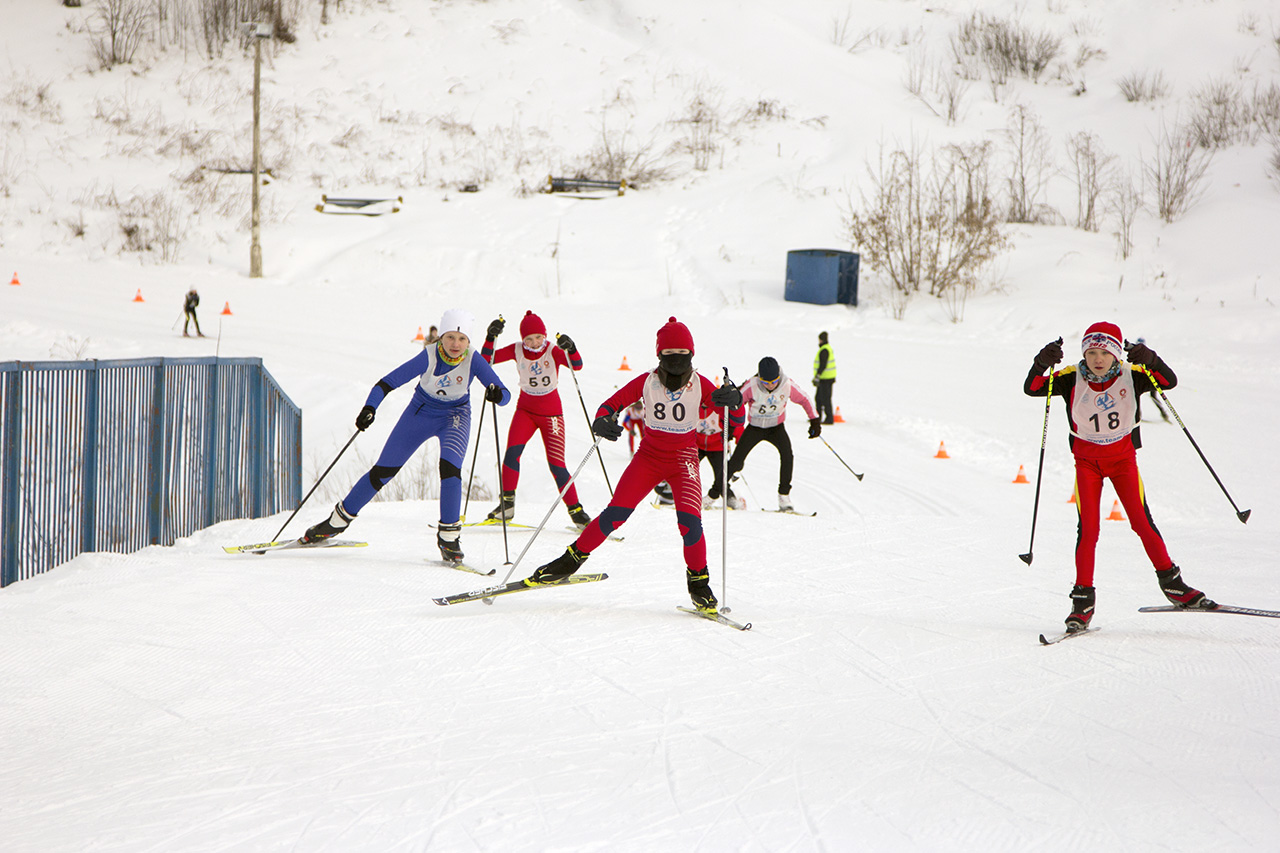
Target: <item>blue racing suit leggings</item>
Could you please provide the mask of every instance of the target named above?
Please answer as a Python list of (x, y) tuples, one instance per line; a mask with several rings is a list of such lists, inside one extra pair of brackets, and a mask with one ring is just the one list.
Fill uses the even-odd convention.
[(373, 468), (354, 485), (342, 502), (347, 513), (354, 516), (395, 476), (414, 453), (430, 438), (438, 438), (440, 443), (440, 524), (451, 524), (459, 521), (462, 494), (461, 471), (468, 445), (471, 413), (469, 400), (458, 406), (444, 406), (428, 398), (415, 396), (393, 429)]

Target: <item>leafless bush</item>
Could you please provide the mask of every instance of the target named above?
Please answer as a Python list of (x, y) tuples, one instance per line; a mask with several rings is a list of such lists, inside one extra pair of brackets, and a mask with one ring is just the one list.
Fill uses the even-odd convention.
[(1230, 80), (1216, 80), (1201, 87), (1192, 94), (1192, 114), (1188, 122), (1187, 130), (1194, 144), (1207, 149), (1225, 148), (1238, 141), (1249, 140), (1252, 119), (1250, 107), (1243, 95), (1243, 88), (1238, 82)]
[(92, 50), (104, 69), (109, 69), (119, 64), (126, 64), (132, 61), (144, 38), (150, 25), (150, 7), (142, 0), (99, 0), (94, 22), (90, 29)]
[(1152, 101), (1164, 98), (1169, 92), (1169, 87), (1164, 78), (1162, 72), (1157, 71), (1152, 74), (1134, 71), (1118, 80), (1117, 84), (1122, 94), (1128, 102), (1133, 103)]
[(1257, 131), (1267, 137), (1280, 136), (1280, 86), (1273, 82), (1264, 87), (1259, 84), (1255, 86), (1250, 107), (1251, 119)]
[(1096, 233), (1099, 229), (1100, 203), (1104, 190), (1108, 183), (1110, 167), (1116, 158), (1104, 150), (1097, 135), (1081, 131), (1068, 138), (1067, 147), (1071, 163), (1070, 167), (1077, 191), (1077, 212), (1075, 227)]
[(124, 239), (121, 251), (132, 252), (158, 252), (161, 260), (165, 262), (176, 261), (189, 219), (181, 205), (160, 190), (153, 194), (133, 197), (120, 208), (120, 226)]
[(1003, 83), (1011, 76), (1021, 76), (1035, 82), (1061, 52), (1062, 38), (1047, 32), (1035, 32), (1015, 21), (998, 19), (979, 12), (974, 12), (960, 24), (957, 31), (951, 38), (952, 49), (958, 63), (965, 64), (976, 60), (986, 68), (990, 77)]
[(1154, 192), (1157, 214), (1163, 221), (1171, 223), (1186, 213), (1199, 199), (1203, 191), (1203, 182), (1213, 157), (1213, 150), (1197, 147), (1187, 129), (1180, 126), (1170, 128), (1162, 123), (1155, 141), (1155, 150), (1150, 156), (1142, 159), (1143, 172)]
[[(1000, 230), (1000, 218), (988, 190), (988, 147), (953, 147), (926, 159), (914, 143), (910, 150), (897, 150), (886, 156), (882, 147), (877, 167), (868, 166), (868, 174), (874, 189), (870, 196), (863, 192), (859, 211), (850, 200), (843, 219), (853, 246), (871, 269), (887, 277), (895, 290), (892, 302), (895, 317), (901, 319), (911, 296), (923, 289), (953, 306), (963, 304), (963, 295), (974, 288), (983, 269), (1009, 244)], [(961, 318), (952, 310), (953, 321)]]
[(1140, 187), (1136, 186), (1133, 177), (1127, 172), (1116, 176), (1110, 188), (1109, 208), (1115, 215), (1118, 229), (1114, 232), (1121, 258), (1128, 259), (1132, 252), (1133, 247), (1132, 232), (1136, 217), (1143, 206), (1143, 195)]
[(846, 50), (850, 53), (854, 53), (863, 48), (876, 43), (878, 36), (878, 30), (864, 30), (860, 33), (855, 34), (852, 28), (854, 20), (854, 12), (850, 5), (843, 16), (832, 19), (831, 32), (831, 43)]
[(607, 112), (601, 115), (600, 127), (594, 144), (582, 160), (571, 169), (576, 173), (571, 177), (594, 178), (612, 181), (626, 180), (629, 185), (638, 187), (657, 183), (670, 179), (674, 173), (673, 167), (656, 151), (657, 143), (652, 137), (646, 141), (638, 141), (628, 123), (620, 129), (611, 128)]
[(50, 95), (51, 83), (39, 84), (29, 79), (17, 79), (1, 101), (26, 113), (52, 123), (61, 123), (63, 119), (61, 105)]
[(689, 95), (682, 115), (673, 122), (684, 129), (685, 136), (679, 148), (693, 156), (693, 168), (699, 171), (708, 170), (713, 156), (718, 149), (723, 131), (718, 91), (698, 83)]
[(1006, 140), (1009, 158), (1006, 185), (1008, 193), (1008, 221), (1018, 223), (1041, 223), (1053, 221), (1058, 215), (1053, 209), (1040, 201), (1053, 168), (1049, 137), (1036, 115), (1024, 104), (1016, 104), (1010, 112), (1009, 122), (1003, 134)]

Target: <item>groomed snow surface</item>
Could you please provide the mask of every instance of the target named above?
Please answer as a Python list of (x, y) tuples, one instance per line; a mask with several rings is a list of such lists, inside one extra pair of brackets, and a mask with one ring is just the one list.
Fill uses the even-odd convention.
[[(91, 176), (132, 190), (170, 179), (172, 160), (120, 156), (115, 134), (92, 129), (93, 102), (123, 93), (178, 122), (192, 102), (163, 82), (201, 65), (165, 54), (137, 77), (127, 67), (87, 76), (88, 48), (63, 22), (72, 10), (7, 1), (22, 26), (0, 37), (13, 59), (6, 78), (51, 81), (62, 123), (33, 119), (5, 207), (0, 273), (19, 272), (21, 287), (0, 287), (0, 359), (257, 355), (303, 410), (307, 489), (346, 441), (370, 385), (417, 350), (410, 338), (454, 305), (509, 320), (504, 345), (528, 308), (577, 341), (587, 366), (578, 379), (588, 410), (653, 360), (654, 332), (672, 314), (692, 328), (701, 372), (743, 380), (770, 354), (806, 388), (819, 330), (829, 331), (840, 369), (835, 398), (845, 421), (806, 441), (800, 412), (787, 419), (797, 456), (793, 500), (813, 519), (760, 512), (776, 506), (776, 453), (757, 447), (740, 486), (748, 510), (704, 515), (713, 588), (752, 631), (738, 632), (676, 611), (688, 602), (674, 513), (644, 504), (585, 564), (606, 582), (441, 608), (431, 598), (501, 581), (530, 540), (530, 530), (465, 529), (467, 563), (497, 570), (484, 579), (438, 563), (432, 499), (370, 503), (349, 531), (369, 548), (229, 556), (220, 546), (270, 539), (288, 516), (224, 522), (176, 543), (131, 554), (92, 553), (0, 591), (0, 848), (7, 850), (429, 850), (434, 851), (1267, 850), (1280, 834), (1280, 620), (1209, 614), (1138, 614), (1139, 606), (1164, 603), (1138, 539), (1123, 522), (1105, 521), (1098, 551), (1098, 633), (1042, 648), (1068, 612), (1075, 530), (1071, 464), (1060, 401), (1051, 412), (1032, 565), (1017, 559), (1028, 547), (1045, 406), (1019, 390), (1035, 351), (1060, 335), (1070, 358), (1088, 324), (1106, 318), (1158, 350), (1180, 376), (1169, 398), (1238, 504), (1254, 513), (1244, 526), (1181, 429), (1146, 407), (1140, 463), (1152, 512), (1187, 580), (1223, 603), (1279, 610), (1277, 477), (1280, 194), (1262, 173), (1269, 148), (1236, 146), (1217, 155), (1203, 200), (1173, 226), (1141, 215), (1131, 258), (1118, 260), (1113, 236), (1060, 226), (1015, 227), (994, 286), (973, 294), (958, 325), (926, 296), (895, 321), (883, 283), (865, 270), (859, 309), (783, 302), (782, 277), (787, 249), (849, 246), (840, 228), (842, 190), (858, 186), (882, 139), (998, 139), (1009, 107), (975, 86), (966, 121), (948, 128), (901, 88), (907, 50), (894, 38), (854, 54), (831, 43), (846, 3), (615, 2), (365, 3), (304, 30), (263, 75), (274, 103), (326, 101), (328, 112), (302, 115), (316, 157), (352, 123), (365, 125), (364, 150), (380, 150), (368, 104), (501, 123), (517, 112), (566, 151), (587, 146), (590, 110), (625, 88), (640, 113), (668, 108), (645, 99), (677, 76), (719, 85), (727, 102), (775, 99), (791, 118), (744, 132), (709, 169), (615, 198), (517, 197), (506, 172), (472, 195), (434, 186), (403, 187), (403, 211), (379, 218), (318, 216), (318, 194), (353, 195), (351, 181), (312, 177), (304, 161), (265, 190), (283, 215), (264, 229), (265, 279), (247, 279), (247, 233), (210, 215), (197, 218), (177, 264), (143, 263), (112, 248), (106, 225), (82, 241), (51, 221)], [(1133, 68), (1162, 69), (1181, 95), (1252, 51), (1254, 72), (1274, 81), (1280, 56), (1242, 24), (1258, 3), (1107, 4), (1069, 0), (1020, 8), (1026, 22), (1063, 31), (1080, 21), (1104, 50), (1079, 97), (1062, 83), (1016, 84), (1061, 145), (1067, 133), (1094, 129), (1127, 161), (1150, 142), (1159, 108), (1125, 103), (1113, 81)], [(376, 455), (411, 391), (397, 391), (287, 532), (318, 522)], [(867, 25), (944, 40), (970, 4), (866, 3)], [(524, 454), (516, 521), (537, 525), (556, 493), (536, 438)], [(512, 576), (521, 577), (574, 541), (559, 506)], [(591, 447), (577, 389), (562, 375), (571, 469)], [(206, 339), (182, 339), (172, 325), (188, 286), (200, 288)], [(497, 462), (491, 416), (474, 442), (477, 481), (493, 493)], [(578, 481), (585, 508), (595, 515), (610, 497), (600, 463), (591, 459)], [(612, 484), (627, 464), (626, 440), (601, 446)], [(248, 67), (239, 55), (224, 61), (242, 84)], [(472, 521), (493, 507), (489, 497), (470, 503)]]

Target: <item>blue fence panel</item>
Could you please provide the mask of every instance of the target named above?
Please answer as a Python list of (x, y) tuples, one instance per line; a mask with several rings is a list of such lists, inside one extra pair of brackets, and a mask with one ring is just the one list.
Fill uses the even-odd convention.
[(301, 413), (256, 358), (153, 358), (109, 361), (0, 363), (0, 587), (43, 572), (85, 551), (133, 552), (151, 544), (165, 544), (224, 519), (266, 516), (297, 505), (301, 496)]

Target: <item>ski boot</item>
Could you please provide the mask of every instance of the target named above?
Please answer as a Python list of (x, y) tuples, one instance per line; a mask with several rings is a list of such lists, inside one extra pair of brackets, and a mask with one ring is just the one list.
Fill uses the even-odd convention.
[(789, 494), (784, 494), (780, 492), (778, 495), (779, 511), (788, 512), (794, 512), (794, 506), (790, 498)]
[(443, 561), (451, 563), (461, 563), (464, 557), (460, 544), (460, 537), (461, 523), (446, 524), (441, 522), (438, 529), (437, 542)]
[(742, 510), (746, 509), (746, 503), (745, 499), (739, 496), (735, 495), (730, 491), (728, 498), (728, 504), (730, 509), (738, 510)]
[(1095, 587), (1076, 584), (1069, 595), (1072, 601), (1072, 611), (1065, 621), (1067, 633), (1075, 633), (1087, 628), (1094, 614), (1096, 595)]
[(1212, 610), (1217, 608), (1217, 604), (1211, 600), (1207, 599), (1201, 591), (1191, 588), (1182, 580), (1179, 567), (1175, 564), (1168, 569), (1156, 572), (1161, 590), (1165, 596), (1171, 603), (1186, 609), (1193, 609)]
[(664, 481), (659, 483), (653, 490), (659, 504), (668, 505), (674, 504), (674, 498), (670, 485)]
[(579, 502), (567, 508), (572, 522), (579, 530), (585, 529), (592, 522), (592, 517), (587, 514)]
[(488, 514), (487, 519), (496, 521), (505, 520), (510, 520), (514, 517), (515, 509), (515, 493), (513, 489), (512, 491), (502, 491), (498, 506)]
[(698, 570), (686, 569), (687, 586), (692, 601), (696, 609), (703, 613), (714, 614), (718, 612), (718, 602), (710, 587), (708, 570), (705, 566)]
[(589, 555), (579, 550), (576, 546), (571, 544), (562, 554), (550, 562), (540, 567), (528, 578), (524, 582), (526, 586), (535, 586), (557, 582), (574, 574)]
[(340, 501), (335, 506), (334, 510), (329, 518), (307, 529), (299, 541), (307, 545), (313, 544), (333, 537), (340, 533), (347, 528), (355, 516), (348, 514)]

